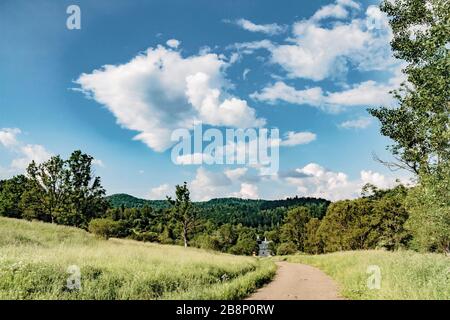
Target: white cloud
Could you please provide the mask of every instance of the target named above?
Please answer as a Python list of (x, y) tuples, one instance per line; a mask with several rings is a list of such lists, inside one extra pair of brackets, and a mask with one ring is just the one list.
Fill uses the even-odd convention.
[(362, 129), (366, 128), (370, 125), (371, 121), (371, 119), (366, 117), (361, 117), (357, 119), (345, 121), (340, 124), (339, 123), (339, 127), (346, 129)]
[(351, 0), (337, 0), (336, 3), (323, 6), (319, 10), (315, 12), (311, 19), (311, 20), (318, 21), (328, 18), (344, 19), (348, 17), (349, 13), (348, 9), (360, 9), (360, 4), (357, 3)]
[(360, 106), (375, 106), (392, 104), (394, 100), (392, 96), (389, 92), (397, 86), (398, 80), (396, 75), (387, 83), (379, 83), (370, 80), (356, 84), (347, 89), (341, 91), (331, 92), (325, 92), (319, 87), (298, 90), (288, 85), (283, 82), (279, 81), (272, 85), (264, 88), (259, 92), (255, 92), (250, 95), (253, 99), (274, 104), (279, 101), (285, 101), (292, 104), (305, 105), (309, 105), (332, 111), (339, 111), (341, 107)]
[(0, 130), (0, 142), (4, 147), (9, 148), (14, 146), (18, 144), (17, 135), (21, 134), (21, 130), (17, 128), (4, 128)]
[(230, 180), (235, 181), (242, 177), (247, 173), (248, 169), (249, 168), (243, 167), (239, 167), (241, 168), (229, 169), (225, 170), (224, 172), (225, 174)]
[(14, 155), (14, 159), (10, 163), (9, 167), (5, 168), (0, 166), (1, 176), (6, 177), (21, 173), (23, 173), (31, 161), (35, 161), (37, 163), (41, 163), (49, 159), (52, 155), (44, 146), (36, 144), (25, 144), (17, 138), (23, 132), (18, 128), (2, 128), (0, 131), (0, 146), (2, 146), (9, 152)]
[(105, 166), (102, 160), (100, 159), (94, 159), (92, 162), (93, 165), (100, 167), (103, 167), (101, 168), (105, 167)]
[[(360, 196), (362, 187), (367, 183), (371, 183), (380, 188), (393, 188), (397, 183), (393, 177), (387, 177), (379, 173), (368, 170), (361, 170), (359, 179), (350, 180), (347, 174), (341, 172), (337, 172), (329, 170), (316, 163), (310, 163), (305, 166), (297, 169), (282, 178), (289, 184), (296, 187), (298, 196), (322, 197), (334, 201), (345, 199), (352, 199)], [(407, 183), (407, 179), (402, 179), (402, 183)]]
[(392, 103), (393, 99), (389, 91), (394, 88), (388, 84), (380, 84), (370, 80), (354, 85), (351, 89), (330, 93), (326, 96), (325, 103), (330, 105), (343, 106), (361, 106), (368, 105), (370, 106), (388, 104)]
[[(228, 158), (231, 162), (235, 162), (237, 156), (245, 155), (245, 161), (248, 161), (249, 165), (254, 167), (258, 159), (260, 160), (260, 153), (258, 137), (254, 137), (249, 137), (250, 140), (228, 141), (224, 144), (216, 146), (212, 149), (208, 151), (211, 153), (201, 152), (189, 153), (180, 155), (176, 155), (174, 162), (179, 165), (221, 164), (225, 163)], [(302, 132), (289, 131), (284, 134), (282, 138), (274, 138), (270, 135), (267, 139), (268, 144), (268, 148), (285, 147), (307, 144), (317, 139), (317, 134), (308, 131)], [(258, 168), (263, 169), (263, 165)]]
[[(239, 19), (234, 22), (234, 23), (239, 26), (245, 30), (252, 32), (259, 32), (264, 33), (270, 35), (274, 35), (282, 33), (286, 31), (286, 26), (282, 26), (275, 23), (269, 24), (256, 24), (246, 19)], [(230, 22), (227, 19), (226, 22)]]
[(200, 119), (205, 123), (218, 126), (220, 125), (241, 127), (245, 128), (264, 125), (265, 121), (260, 119), (256, 119), (256, 115), (255, 110), (249, 107), (246, 101), (233, 97), (220, 101), (220, 90), (214, 87), (210, 76), (202, 72), (195, 73), (197, 74), (187, 76), (186, 81), (187, 82), (186, 95), (190, 103), (196, 110)]
[[(392, 33), (389, 27), (387, 17), (375, 6), (369, 6), (363, 18), (347, 19), (349, 15), (349, 9), (359, 9), (359, 4), (353, 1), (343, 0), (321, 8), (309, 19), (294, 23), (292, 29), (292, 36), (288, 38), (286, 44), (276, 44), (266, 40), (235, 44), (234, 48), (245, 54), (249, 54), (258, 49), (266, 49), (271, 53), (270, 61), (282, 67), (290, 78), (303, 78), (318, 81), (328, 78), (335, 78), (347, 72), (350, 65), (357, 69), (364, 70), (384, 70), (394, 65), (396, 61), (392, 57), (389, 43), (392, 37)], [(336, 19), (340, 21), (322, 26), (323, 19)]]
[(266, 120), (257, 118), (254, 109), (248, 106), (246, 101), (232, 96), (227, 93), (227, 89), (230, 85), (225, 77), (225, 69), (229, 64), (217, 55), (210, 53), (186, 57), (182, 57), (179, 52), (160, 46), (156, 48), (150, 48), (127, 63), (120, 65), (106, 65), (101, 68), (90, 73), (83, 73), (76, 81), (84, 92), (106, 107), (116, 117), (118, 124), (125, 128), (138, 132), (134, 139), (142, 141), (155, 151), (164, 151), (173, 144), (170, 140), (171, 133), (174, 129), (183, 128), (191, 129), (195, 123), (202, 122), (206, 124), (218, 126), (250, 127), (263, 125)]
[(237, 197), (245, 199), (257, 199), (259, 198), (258, 191), (258, 187), (255, 185), (248, 183), (243, 183), (242, 182), (240, 191), (232, 194), (235, 197)]
[(393, 186), (395, 182), (393, 179), (389, 179), (383, 175), (379, 173), (371, 171), (372, 170), (364, 170), (360, 172), (360, 174), (361, 180), (363, 185), (369, 183), (378, 187), (378, 188), (385, 189), (389, 188)]
[(163, 199), (164, 199), (171, 194), (171, 190), (169, 184), (163, 184), (157, 187), (153, 188), (152, 188), (148, 196), (148, 198), (156, 200)]
[(270, 86), (263, 88), (261, 92), (255, 92), (251, 94), (251, 98), (261, 101), (264, 101), (273, 104), (279, 101), (285, 101), (289, 103), (302, 105), (307, 104), (317, 106), (321, 105), (323, 102), (323, 92), (321, 88), (317, 87), (301, 90), (297, 90), (281, 81), (277, 81), (276, 83)]
[(176, 39), (170, 39), (166, 42), (167, 46), (168, 46), (172, 48), (177, 49), (179, 47), (180, 43), (180, 41)]
[(242, 76), (243, 80), (246, 80), (247, 78), (248, 73), (251, 71), (249, 68), (245, 68), (247, 69), (244, 69)]
[(355, 197), (355, 187), (350, 183), (346, 174), (342, 172), (335, 172), (328, 170), (321, 166), (315, 163), (311, 163), (301, 168), (294, 170), (299, 176), (286, 177), (286, 182), (296, 187), (299, 196), (304, 196), (321, 197), (334, 200), (351, 197)]
[(281, 140), (280, 145), (283, 146), (294, 146), (298, 145), (307, 144), (315, 140), (316, 140), (316, 134), (315, 134), (311, 132), (299, 132), (289, 131), (284, 135), (284, 139)]
[(192, 199), (199, 201), (205, 201), (214, 198), (226, 197), (230, 196), (230, 192), (229, 188), (232, 184), (232, 181), (222, 172), (217, 172), (209, 171), (200, 166), (197, 170), (194, 180), (190, 183), (192, 195)]
[(31, 161), (35, 161), (36, 163), (40, 163), (44, 162), (50, 158), (53, 155), (45, 149), (46, 148), (41, 145), (26, 144), (28, 145), (21, 146), (18, 150), (20, 157), (13, 160), (11, 164), (11, 168), (20, 171), (24, 171), (31, 162)]
[(352, 55), (361, 52), (371, 50), (366, 46), (370, 39), (370, 34), (362, 30), (359, 21), (355, 21), (348, 24), (343, 24), (337, 25), (330, 29), (318, 26), (308, 21), (295, 23), (293, 27), (296, 43), (277, 46), (272, 51), (272, 61), (278, 64), (287, 71), (289, 76), (293, 78), (305, 78), (317, 81), (322, 80), (345, 69), (346, 59), (351, 59)]
[(241, 53), (246, 54), (251, 54), (255, 51), (261, 49), (272, 50), (275, 46), (272, 42), (266, 39), (263, 39), (263, 40), (247, 42), (239, 43), (235, 43), (227, 47), (229, 49), (234, 49)]
[[(198, 201), (206, 201), (213, 198), (232, 197), (237, 197), (251, 199), (273, 199), (297, 195), (301, 197), (319, 197), (335, 201), (345, 199), (352, 199), (360, 196), (362, 187), (367, 183), (373, 184), (382, 189), (394, 187), (397, 183), (396, 179), (392, 176), (388, 176), (369, 170), (361, 170), (357, 178), (351, 180), (345, 172), (330, 170), (316, 163), (310, 163), (302, 167), (270, 177), (252, 176), (258, 170), (247, 167), (227, 168), (222, 171), (214, 171), (199, 167), (196, 172), (195, 176), (188, 184), (193, 200)], [(169, 189), (166, 183), (153, 189), (150, 193), (150, 198), (164, 198)], [(404, 184), (408, 184), (408, 179), (404, 177), (399, 180)]]

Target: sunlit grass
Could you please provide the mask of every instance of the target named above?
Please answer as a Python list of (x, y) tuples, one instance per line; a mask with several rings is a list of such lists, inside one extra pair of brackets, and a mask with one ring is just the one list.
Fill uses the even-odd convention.
[[(246, 257), (241, 257), (197, 249), (138, 242), (129, 240), (111, 239), (107, 241), (99, 239), (88, 233), (75, 228), (59, 226), (37, 222), (0, 218), (0, 299), (188, 299), (238, 299), (244, 297), (271, 278), (276, 270), (272, 261)], [(81, 290), (68, 290), (66, 286), (67, 279), (70, 275), (66, 269), (71, 265), (77, 265), (81, 271)]]

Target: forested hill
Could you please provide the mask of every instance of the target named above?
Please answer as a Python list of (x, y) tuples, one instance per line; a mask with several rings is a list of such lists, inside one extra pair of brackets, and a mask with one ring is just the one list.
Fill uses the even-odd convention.
[(154, 209), (168, 208), (168, 202), (165, 200), (148, 200), (142, 199), (126, 194), (113, 194), (115, 195), (108, 196), (107, 199), (113, 208), (118, 208), (122, 207), (127, 208), (142, 208), (146, 206), (152, 207)]
[[(288, 208), (299, 206), (309, 206), (312, 216), (319, 218), (323, 217), (330, 202), (324, 199), (294, 197), (281, 200), (258, 200), (234, 198), (224, 198), (212, 199), (208, 201), (195, 203), (197, 207), (201, 209), (201, 215), (214, 221), (219, 224), (230, 223), (235, 224), (242, 223), (243, 225), (255, 227), (258, 226), (270, 226), (279, 224), (283, 219)], [(142, 208), (146, 206), (150, 207), (155, 210), (168, 208), (168, 202), (164, 200), (147, 200), (141, 199), (125, 194), (115, 194), (107, 198), (112, 207), (119, 208)]]

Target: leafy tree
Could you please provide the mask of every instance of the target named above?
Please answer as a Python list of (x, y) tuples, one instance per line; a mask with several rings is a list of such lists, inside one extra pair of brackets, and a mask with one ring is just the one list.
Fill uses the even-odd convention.
[(20, 206), (23, 211), (26, 218), (31, 219), (36, 218), (36, 219), (87, 228), (89, 221), (94, 218), (103, 216), (106, 211), (108, 205), (104, 197), (105, 191), (101, 184), (100, 178), (93, 175), (92, 168), (92, 157), (79, 151), (74, 151), (68, 160), (64, 160), (59, 156), (51, 157), (49, 160), (38, 165), (33, 160), (29, 165), (27, 169), (27, 187), (20, 200)]
[(317, 254), (322, 253), (323, 249), (323, 245), (322, 240), (318, 231), (320, 226), (321, 221), (317, 218), (313, 218), (306, 224), (305, 228), (306, 234), (306, 238), (304, 242), (304, 251), (308, 253), (315, 254)]
[(347, 250), (367, 249), (371, 247), (367, 242), (368, 236), (371, 230), (370, 223), (371, 204), (369, 199), (359, 199), (355, 200), (345, 200), (336, 202), (330, 205), (326, 215), (322, 221), (318, 231), (319, 235), (324, 243), (324, 252), (329, 252)]
[(406, 247), (411, 238), (410, 232), (405, 228), (405, 224), (409, 216), (409, 214), (405, 206), (405, 201), (408, 191), (403, 185), (398, 185), (397, 187), (386, 190), (382, 190), (376, 189), (374, 194), (369, 197), (372, 201), (372, 210), (370, 223), (373, 230), (370, 235), (372, 239), (371, 242), (375, 244), (379, 247), (383, 247), (390, 250), (393, 250)]
[(404, 227), (409, 215), (405, 207), (404, 202), (408, 191), (404, 186), (400, 185), (392, 189), (386, 190), (373, 189), (371, 194), (367, 195), (367, 187), (365, 191), (366, 196), (360, 199), (339, 201), (332, 204), (329, 208), (316, 233), (311, 230), (307, 231), (308, 235), (307, 243), (319, 241), (323, 246), (323, 252), (329, 252), (347, 250), (353, 250), (370, 249), (381, 247), (391, 250), (397, 249), (406, 246), (411, 237), (409, 231)]
[(410, 216), (406, 224), (406, 226), (413, 236), (412, 244), (414, 248), (423, 251), (433, 251), (450, 253), (450, 164), (443, 168), (441, 175), (422, 175), (420, 184), (411, 189), (407, 197), (406, 203)]
[(167, 197), (168, 201), (172, 206), (172, 213), (175, 220), (181, 225), (182, 229), (182, 235), (185, 248), (188, 246), (188, 241), (189, 233), (195, 228), (198, 217), (196, 208), (193, 207), (192, 202), (190, 198), (190, 193), (187, 187), (187, 183), (185, 181), (184, 184), (176, 186), (175, 196), (175, 200), (172, 200), (171, 197)]
[(27, 182), (27, 178), (23, 175), (18, 175), (9, 180), (1, 181), (0, 194), (0, 216), (3, 216), (17, 218), (22, 218), (22, 209), (19, 204), (23, 193), (26, 191)]
[(311, 218), (309, 209), (305, 207), (298, 207), (288, 211), (287, 215), (285, 218), (284, 223), (281, 227), (281, 233), (280, 237), (282, 242), (290, 242), (295, 245), (297, 250), (302, 251), (304, 250), (304, 242), (306, 238), (306, 225)]
[(450, 151), (450, 127), (449, 123), (450, 93), (450, 60), (449, 56), (450, 12), (450, 2), (446, 0), (397, 0), (383, 2), (381, 9), (388, 15), (393, 34), (391, 45), (395, 56), (406, 61), (407, 65), (405, 71), (409, 84), (403, 84), (398, 90), (394, 91), (394, 95), (398, 102), (398, 107), (383, 107), (376, 109), (369, 109), (370, 113), (379, 119), (381, 123), (381, 133), (395, 141), (390, 149), (399, 162), (390, 166), (409, 169), (415, 173), (431, 173), (439, 169), (441, 164), (449, 161)]
[(64, 181), (63, 190), (65, 193), (65, 215), (60, 218), (61, 223), (82, 227), (86, 227), (89, 221), (94, 218), (99, 217), (105, 213), (108, 205), (104, 198), (106, 191), (102, 186), (100, 177), (94, 177), (92, 166), (93, 157), (78, 150), (72, 153), (70, 157), (66, 162), (66, 168), (64, 168)]
[(37, 218), (42, 214), (48, 217), (52, 223), (56, 222), (56, 218), (63, 210), (65, 202), (64, 198), (65, 194), (64, 185), (66, 176), (66, 172), (64, 166), (64, 162), (60, 156), (53, 156), (50, 160), (38, 165), (33, 160), (27, 168), (27, 176), (29, 180), (27, 191), (21, 204), (24, 210), (27, 211), (30, 217), (34, 211)]

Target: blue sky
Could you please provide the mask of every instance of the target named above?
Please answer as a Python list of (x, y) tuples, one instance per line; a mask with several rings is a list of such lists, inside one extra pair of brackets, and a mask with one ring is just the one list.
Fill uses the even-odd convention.
[[(77, 148), (96, 157), (95, 171), (102, 179), (108, 194), (123, 192), (146, 198), (163, 198), (172, 192), (174, 185), (187, 181), (196, 200), (232, 196), (248, 198), (281, 198), (289, 196), (322, 196), (333, 200), (355, 197), (364, 183), (369, 182), (385, 187), (392, 186), (396, 178), (405, 179), (405, 173), (393, 173), (372, 159), (373, 152), (384, 159), (391, 159), (385, 147), (390, 142), (380, 135), (377, 121), (368, 115), (366, 107), (394, 104), (388, 92), (402, 81), (401, 62), (394, 59), (389, 49), (390, 32), (386, 19), (377, 8), (377, 1), (181, 1), (7, 1), (0, 2), (0, 179), (22, 172), (30, 160), (42, 161), (55, 154), (67, 156)], [(192, 128), (184, 123), (194, 119), (221, 130), (230, 127), (257, 127), (278, 128), (282, 141), (280, 149), (280, 172), (273, 176), (261, 176), (258, 168), (240, 165), (176, 165), (171, 159), (170, 132), (181, 127)], [(81, 30), (68, 30), (66, 8), (74, 3), (81, 9)], [(160, 69), (154, 67), (155, 61), (161, 61)]]

